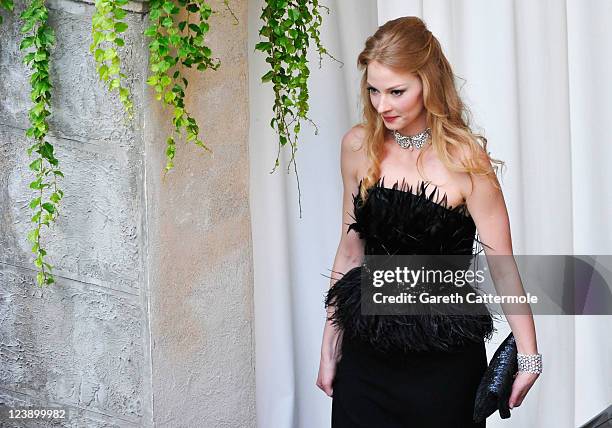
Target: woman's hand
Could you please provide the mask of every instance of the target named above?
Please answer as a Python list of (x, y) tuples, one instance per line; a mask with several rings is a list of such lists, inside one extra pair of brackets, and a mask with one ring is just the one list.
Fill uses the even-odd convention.
[(512, 386), (512, 390), (509, 401), (509, 405), (510, 409), (520, 406), (526, 395), (539, 376), (539, 374), (530, 373), (519, 371), (515, 378)]
[(336, 356), (334, 351), (330, 352), (322, 352), (317, 380), (316, 385), (322, 390), (330, 397), (334, 396), (333, 395), (333, 389), (332, 385), (335, 377), (337, 360)]

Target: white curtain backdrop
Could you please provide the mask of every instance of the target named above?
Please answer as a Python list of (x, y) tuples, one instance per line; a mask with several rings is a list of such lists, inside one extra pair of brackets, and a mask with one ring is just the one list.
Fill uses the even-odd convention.
[[(440, 41), (463, 86), (460, 93), (472, 112), (475, 129), (486, 134), (492, 154), (507, 163), (502, 185), (510, 216), (515, 254), (612, 254), (612, 193), (612, 155), (610, 123), (612, 116), (612, 55), (612, 0), (532, 0), (526, 1), (446, 0), (326, 0), (331, 13), (323, 17), (322, 42), (344, 66), (326, 58), (319, 70), (317, 55), (311, 54), (310, 115), (320, 130), (317, 136), (309, 125), (303, 125), (297, 158), (301, 192), (302, 215), (300, 219), (295, 173), (287, 174), (288, 149), (284, 151), (280, 169), (270, 175), (277, 152), (275, 134), (269, 126), (273, 96), (270, 84), (259, 83), (268, 65), (254, 47), (257, 42), (263, 0), (249, 1), (249, 60), (251, 207), (254, 251), (257, 420), (259, 428), (305, 428), (330, 426), (331, 399), (315, 386), (325, 314), (323, 298), (340, 236), (342, 187), (339, 166), (340, 141), (344, 133), (359, 120), (359, 74), (355, 64), (367, 36), (387, 20), (406, 15), (421, 16)], [(545, 370), (522, 405), (514, 410), (510, 420), (501, 420), (497, 414), (489, 418), (487, 427), (577, 427), (612, 403), (612, 316), (577, 317), (536, 315), (536, 328)], [(510, 327), (498, 323), (499, 335), (488, 346), (489, 358)]]

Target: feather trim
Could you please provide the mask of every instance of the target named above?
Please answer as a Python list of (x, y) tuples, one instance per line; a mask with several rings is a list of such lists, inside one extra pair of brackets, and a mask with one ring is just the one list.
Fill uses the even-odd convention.
[[(446, 194), (440, 197), (437, 185), (429, 192), (429, 182), (421, 182), (415, 186), (408, 185), (404, 179), (401, 183), (397, 182), (391, 187), (384, 187), (384, 177), (368, 189), (365, 203), (359, 193), (353, 196), (354, 211), (353, 215), (354, 223), (348, 225), (348, 231), (354, 230), (365, 242), (365, 255), (401, 255), (456, 254), (475, 255), (482, 251), (482, 246), (487, 246), (476, 238), (476, 226), (465, 204), (449, 207)], [(345, 273), (329, 290), (325, 298), (325, 307), (334, 306), (334, 312), (328, 319), (351, 338), (359, 338), (382, 352), (395, 351), (415, 351), (438, 350), (447, 351), (464, 346), (468, 343), (491, 339), (495, 331), (492, 315), (477, 315), (460, 313), (449, 315), (388, 315), (361, 315), (361, 265)], [(359, 183), (360, 191), (364, 180)], [(480, 250), (475, 244), (480, 244)]]
[(334, 310), (328, 318), (333, 325), (343, 330), (343, 335), (353, 339), (356, 338), (369, 344), (380, 352), (441, 351), (451, 351), (462, 347), (470, 343), (491, 339), (496, 330), (493, 325), (493, 316), (487, 315), (361, 315), (361, 266), (357, 266), (344, 274), (328, 291), (325, 298), (325, 307), (333, 306)]
[[(366, 254), (477, 254), (483, 250), (476, 251), (474, 242), (487, 246), (475, 238), (476, 226), (468, 211), (466, 203), (448, 207), (446, 193), (440, 198), (438, 187), (434, 186), (433, 191), (428, 191), (430, 183), (421, 181), (415, 190), (413, 185), (408, 185), (403, 179), (401, 185), (397, 182), (391, 187), (384, 187), (384, 177), (369, 188), (365, 202), (362, 199), (359, 192), (353, 196), (353, 223), (348, 225), (348, 231), (354, 230), (366, 243)], [(360, 181), (359, 185), (361, 189), (363, 181)]]

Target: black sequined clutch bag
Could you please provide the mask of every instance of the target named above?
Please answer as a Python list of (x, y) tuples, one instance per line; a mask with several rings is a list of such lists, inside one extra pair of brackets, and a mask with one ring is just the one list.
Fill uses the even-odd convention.
[(514, 336), (511, 332), (495, 352), (484, 374), (476, 393), (475, 406), (473, 416), (474, 422), (481, 422), (498, 410), (502, 419), (510, 418), (510, 410), (508, 404), (512, 389), (514, 378), (518, 370), (517, 353), (517, 349)]

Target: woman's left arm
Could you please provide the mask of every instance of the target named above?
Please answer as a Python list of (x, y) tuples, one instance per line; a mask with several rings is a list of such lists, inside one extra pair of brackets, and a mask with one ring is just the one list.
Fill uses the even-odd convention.
[[(518, 270), (514, 261), (511, 236), (508, 213), (502, 192), (489, 177), (472, 175), (471, 191), (466, 198), (468, 209), (476, 225), (480, 239), (484, 248), (493, 281), (498, 292), (502, 289), (513, 292), (501, 294), (525, 295)], [(538, 354), (535, 327), (530, 307), (526, 303), (521, 315), (511, 310), (507, 310), (508, 306), (501, 304), (515, 338), (518, 354)], [(509, 402), (510, 409), (520, 405), (528, 391), (539, 376), (538, 374), (519, 371), (514, 381)]]

